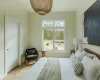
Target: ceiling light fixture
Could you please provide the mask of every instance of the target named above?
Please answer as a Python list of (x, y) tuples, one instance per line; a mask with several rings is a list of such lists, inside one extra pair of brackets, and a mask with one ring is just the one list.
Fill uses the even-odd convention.
[(53, 2), (51, 1), (53, 0), (30, 0), (31, 5), (35, 12), (39, 14), (40, 15), (45, 15), (49, 13), (51, 11)]

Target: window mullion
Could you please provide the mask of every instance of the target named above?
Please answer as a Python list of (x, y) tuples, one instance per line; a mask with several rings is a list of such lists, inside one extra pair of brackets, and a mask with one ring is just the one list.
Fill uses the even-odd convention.
[(44, 50), (44, 30), (42, 30), (42, 36), (43, 34), (42, 39), (42, 50)]
[(53, 27), (53, 50), (55, 50), (55, 46), (54, 41), (55, 43), (55, 32)]

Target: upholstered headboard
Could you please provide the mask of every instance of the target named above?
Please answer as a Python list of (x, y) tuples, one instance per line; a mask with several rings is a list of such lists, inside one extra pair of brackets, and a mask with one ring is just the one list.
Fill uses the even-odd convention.
[(85, 51), (91, 54), (92, 54), (96, 55), (100, 60), (100, 54), (97, 53), (87, 48), (84, 48)]

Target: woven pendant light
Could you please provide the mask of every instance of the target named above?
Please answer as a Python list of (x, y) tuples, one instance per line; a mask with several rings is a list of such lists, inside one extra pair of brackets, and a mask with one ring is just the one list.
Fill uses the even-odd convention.
[(30, 0), (31, 5), (34, 10), (34, 11), (40, 15), (45, 15), (50, 12), (52, 7), (52, 2), (53, 4), (52, 0)]

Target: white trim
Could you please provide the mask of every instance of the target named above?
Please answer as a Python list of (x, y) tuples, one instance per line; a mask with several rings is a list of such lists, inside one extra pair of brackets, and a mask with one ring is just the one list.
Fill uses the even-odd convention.
[(67, 52), (64, 50), (49, 50), (45, 52), (56, 52), (58, 53), (63, 52)]
[[(65, 20), (42, 20), (42, 27), (53, 27), (60, 26), (58, 27), (62, 26), (62, 27), (65, 26)], [(63, 25), (61, 23), (59, 24), (56, 23), (60, 23), (58, 22), (63, 22)]]
[(21, 25), (20, 21), (16, 20), (16, 19), (5, 14), (4, 15), (4, 47), (5, 51), (4, 56), (4, 73), (7, 74), (6, 67), (6, 47), (5, 40), (6, 34), (5, 36), (5, 31), (6, 25), (5, 27), (6, 22), (5, 24), (6, 17), (10, 17), (11, 18), (17, 22), (18, 22), (18, 65), (21, 65), (21, 61), (20, 48), (20, 34), (19, 36), (20, 32), (20, 29)]
[(18, 60), (18, 65), (21, 65), (22, 61), (21, 63), (21, 57), (20, 53), (21, 55), (20, 48), (20, 33), (21, 23), (18, 23), (18, 56), (19, 60), (18, 58), (19, 62)]
[(0, 80), (4, 79), (7, 75), (7, 74), (0, 76)]
[[(59, 52), (57, 51), (64, 52), (65, 52), (65, 47), (66, 41), (65, 43), (66, 39), (65, 40), (66, 36), (65, 38), (66, 34), (65, 25), (66, 25), (65, 20), (43, 20), (42, 23), (42, 48), (44, 51), (44, 39), (43, 41), (44, 37), (44, 34), (43, 33), (44, 29), (52, 29), (53, 31), (53, 50), (46, 50), (48, 51)], [(54, 30), (56, 29), (63, 29), (64, 31), (64, 50), (55, 50), (55, 44), (54, 46), (55, 36), (55, 31)], [(45, 27), (45, 25), (43, 28), (43, 22), (47, 22), (45, 21), (49, 22), (53, 22), (54, 23), (56, 21), (63, 21), (64, 22), (64, 26), (58, 26), (60, 27), (54, 26), (49, 26)]]
[(55, 32), (53, 27), (53, 50), (49, 50), (52, 51), (56, 50), (55, 49), (55, 43), (54, 45), (55, 37)]
[(44, 39), (43, 41), (44, 37), (44, 33), (43, 35), (44, 31), (42, 28), (42, 50), (44, 50)]

